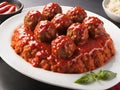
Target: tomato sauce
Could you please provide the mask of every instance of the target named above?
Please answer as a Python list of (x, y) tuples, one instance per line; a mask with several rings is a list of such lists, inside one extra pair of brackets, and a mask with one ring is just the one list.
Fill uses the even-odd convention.
[[(25, 30), (25, 29), (24, 25), (20, 25), (19, 27), (15, 29), (12, 39), (12, 41), (14, 41), (18, 42), (18, 41), (22, 43), (22, 46), (19, 46), (23, 48), (22, 54), (20, 54), (24, 59), (30, 63), (35, 67), (41, 67), (45, 69), (49, 69), (49, 67), (52, 67), (53, 68), (53, 71), (57, 69), (54, 69), (55, 68), (63, 66), (66, 66), (66, 69), (70, 63), (77, 65), (79, 62), (79, 66), (80, 64), (82, 68), (83, 66), (83, 71), (81, 68), (81, 72), (85, 72), (86, 70), (86, 68), (82, 61), (78, 61), (76, 60), (82, 56), (88, 55), (88, 56), (92, 54), (94, 51), (99, 50), (103, 50), (105, 46), (110, 39), (108, 34), (106, 34), (100, 37), (93, 39), (94, 38), (89, 38), (89, 39), (86, 44), (81, 45), (77, 45), (77, 49), (73, 55), (73, 56), (67, 59), (58, 58), (57, 56), (52, 55), (51, 50), (51, 44), (49, 43), (43, 43), (39, 41), (36, 41), (34, 38), (34, 34), (33, 32), (29, 30)], [(27, 53), (25, 52), (30, 53), (30, 56), (27, 56), (27, 58), (24, 58), (24, 54)], [(29, 49), (30, 48), (30, 51), (26, 51), (25, 46), (29, 46), (29, 48), (26, 49)], [(90, 67), (88, 67), (93, 69), (95, 68), (94, 64), (93, 66), (94, 68)], [(58, 67), (54, 67), (54, 64), (58, 65), (56, 66)], [(88, 64), (88, 61), (86, 61), (84, 62)], [(31, 53), (35, 52), (34, 53), (34, 54)], [(62, 70), (63, 72), (65, 71), (63, 70)], [(92, 60), (91, 62), (93, 63)], [(75, 67), (77, 67), (76, 65)]]

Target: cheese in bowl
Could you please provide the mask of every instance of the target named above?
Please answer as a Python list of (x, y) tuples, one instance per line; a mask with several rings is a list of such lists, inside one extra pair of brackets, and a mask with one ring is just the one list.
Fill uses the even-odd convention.
[(120, 16), (120, 0), (110, 0), (110, 1), (107, 6), (108, 10), (109, 10), (114, 13)]

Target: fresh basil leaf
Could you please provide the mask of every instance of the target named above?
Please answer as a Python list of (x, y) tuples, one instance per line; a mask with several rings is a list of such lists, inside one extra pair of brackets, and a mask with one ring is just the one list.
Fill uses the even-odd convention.
[(107, 70), (102, 70), (104, 71), (100, 70), (97, 75), (98, 80), (111, 80), (115, 78), (117, 74), (111, 71)]
[(114, 79), (116, 76), (118, 74), (108, 70), (100, 70), (97, 74), (93, 72), (91, 72), (87, 74), (85, 74), (81, 77), (75, 81), (75, 83), (80, 84), (87, 85), (92, 83), (98, 80), (104, 80), (105, 81)]
[(90, 74), (86, 74), (84, 75), (80, 78), (75, 81), (75, 83), (80, 84), (84, 84), (85, 85), (90, 84), (96, 81), (96, 79), (95, 79), (93, 74), (91, 72)]

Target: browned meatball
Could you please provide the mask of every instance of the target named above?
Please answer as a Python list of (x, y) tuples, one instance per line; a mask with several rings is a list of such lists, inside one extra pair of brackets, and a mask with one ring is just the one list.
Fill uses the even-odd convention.
[(30, 30), (34, 30), (35, 27), (39, 21), (43, 19), (43, 17), (41, 13), (42, 12), (40, 12), (37, 10), (32, 10), (28, 11), (28, 13), (26, 15), (24, 19), (24, 24), (26, 28), (26, 29)]
[(56, 29), (54, 24), (50, 21), (44, 20), (45, 21), (40, 21), (35, 28), (34, 33), (34, 35), (35, 39), (43, 42), (49, 42), (55, 38), (56, 36)]
[(62, 35), (63, 36), (59, 36), (54, 40), (53, 40), (51, 44), (52, 48), (52, 54), (59, 58), (66, 59), (71, 57), (75, 51), (76, 50), (76, 46), (72, 39), (70, 37)]
[(72, 23), (71, 19), (65, 14), (60, 13), (56, 15), (52, 20), (52, 21), (55, 25), (55, 26), (57, 29), (58, 34), (61, 35), (66, 34), (66, 31), (67, 29)]
[(87, 14), (84, 9), (79, 6), (76, 6), (67, 11), (67, 13), (66, 13), (71, 19), (74, 23), (76, 22), (80, 22), (81, 23), (87, 15)]
[(84, 25), (86, 25), (89, 31), (90, 36), (93, 37), (97, 37), (104, 34), (106, 32), (104, 27), (103, 24), (104, 24), (99, 18), (92, 16), (85, 18), (83, 22)]
[(67, 36), (71, 37), (72, 40), (77, 44), (83, 44), (87, 41), (89, 36), (87, 26), (86, 28), (83, 24), (77, 23), (73, 23), (67, 30)]
[(56, 3), (51, 3), (47, 4), (43, 9), (42, 14), (43, 15), (45, 19), (50, 20), (58, 13), (62, 13), (62, 9), (60, 5)]

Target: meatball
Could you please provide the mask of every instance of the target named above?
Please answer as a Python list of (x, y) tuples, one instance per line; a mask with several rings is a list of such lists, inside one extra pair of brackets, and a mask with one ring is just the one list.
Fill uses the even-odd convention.
[(40, 12), (37, 10), (32, 10), (28, 11), (28, 12), (25, 17), (24, 20), (24, 24), (26, 29), (31, 30), (33, 31), (38, 22), (43, 19), (43, 17), (41, 13), (42, 12)]
[(71, 19), (74, 23), (76, 22), (80, 22), (80, 23), (85, 19), (83, 18), (87, 17), (87, 14), (84, 9), (79, 6), (76, 6), (67, 11), (67, 13), (66, 13)]
[(42, 14), (43, 15), (45, 19), (50, 20), (58, 13), (62, 13), (62, 9), (60, 5), (56, 3), (51, 3), (47, 4), (43, 9)]
[(77, 23), (73, 23), (67, 30), (67, 36), (71, 37), (72, 40), (77, 44), (83, 44), (87, 41), (89, 36), (87, 26), (86, 28), (83, 24)]
[(105, 33), (105, 29), (103, 25), (104, 24), (100, 19), (96, 17), (91, 16), (89, 17), (88, 17), (83, 20), (83, 24), (87, 26), (90, 36), (94, 38), (95, 37), (97, 37), (104, 34)]
[(76, 45), (75, 44), (71, 38), (67, 36), (61, 35), (62, 36), (58, 36), (55, 40), (53, 40), (51, 44), (52, 50), (52, 54), (59, 58), (66, 59), (70, 58), (74, 53), (76, 49)]
[(54, 23), (57, 30), (57, 33), (60, 35), (65, 35), (68, 27), (72, 24), (72, 22), (70, 18), (65, 14), (60, 13), (56, 15), (52, 20), (53, 24)]
[(55, 38), (56, 36), (56, 29), (54, 24), (50, 21), (44, 20), (45, 21), (40, 21), (35, 28), (34, 33), (34, 35), (35, 39), (43, 42), (49, 42)]

